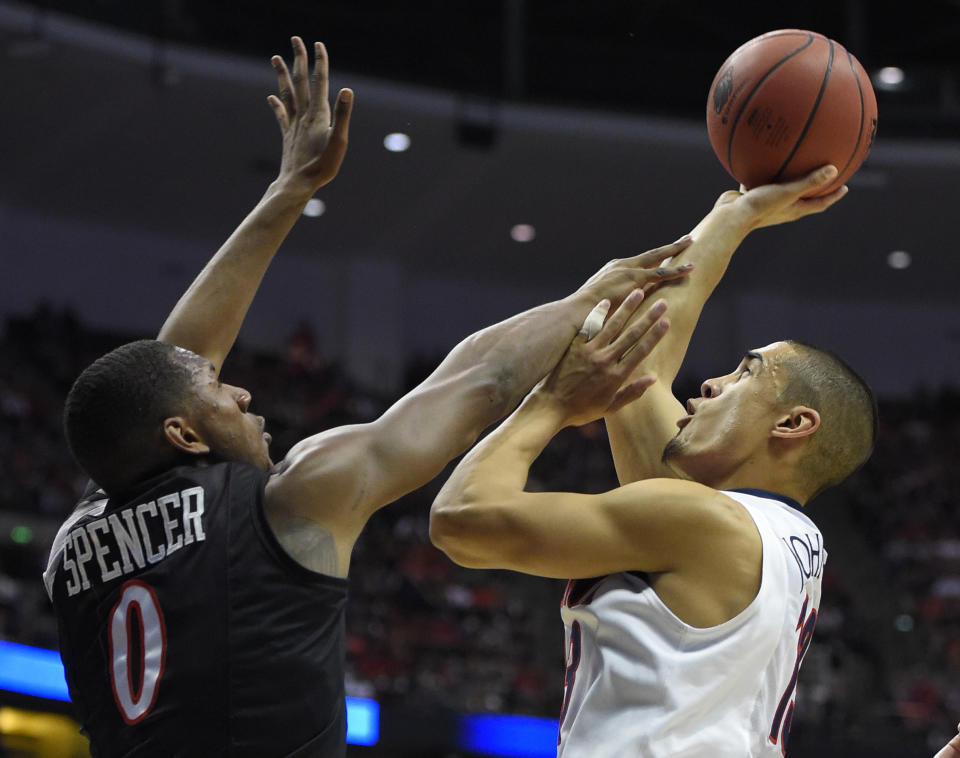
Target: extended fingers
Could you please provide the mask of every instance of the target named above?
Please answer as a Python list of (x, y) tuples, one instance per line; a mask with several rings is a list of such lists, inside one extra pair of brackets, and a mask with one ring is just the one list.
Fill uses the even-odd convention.
[(668, 245), (651, 250), (626, 260), (630, 263), (645, 268), (650, 268), (664, 261), (677, 255), (691, 245), (693, 241), (692, 237), (688, 234)]
[(337, 101), (335, 107), (333, 121), (333, 131), (331, 137), (331, 141), (336, 140), (341, 140), (345, 148), (348, 138), (349, 127), (352, 110), (354, 93), (351, 89), (345, 88), (338, 93)]
[(637, 379), (621, 387), (617, 392), (607, 411), (608, 414), (615, 412), (637, 399), (650, 387), (656, 382), (656, 377), (651, 375), (643, 375)]
[(281, 128), (281, 132), (285, 132), (289, 126), (289, 120), (288, 109), (277, 95), (270, 95), (267, 99), (269, 105), (273, 111), (276, 118)]
[[(621, 332), (630, 317), (644, 298), (644, 291), (635, 288), (623, 301), (605, 323), (601, 320), (602, 328), (594, 331), (598, 339), (598, 344), (602, 346), (610, 344)], [(610, 301), (604, 300), (590, 314), (584, 324), (584, 329), (588, 328), (588, 321), (596, 314), (602, 319), (606, 314), (605, 310), (599, 310), (605, 302), (608, 309)]]
[(322, 186), (332, 180), (336, 175), (345, 156), (348, 144), (348, 134), (353, 94), (351, 90), (345, 89), (339, 93), (334, 117), (334, 124), (328, 141), (322, 153), (307, 164), (304, 168), (306, 172), (317, 176)]
[(694, 263), (685, 263), (676, 267), (667, 267), (661, 266), (651, 271), (646, 272), (645, 279), (647, 284), (655, 284), (661, 282), (678, 279), (687, 276), (694, 268)]
[(817, 169), (794, 181), (785, 183), (782, 187), (790, 193), (800, 196), (808, 194), (820, 187), (824, 187), (836, 178), (838, 171), (836, 167), (828, 164)]
[(610, 348), (629, 371), (646, 357), (669, 327), (669, 321), (662, 317), (668, 308), (664, 300), (657, 300), (641, 317), (631, 324), (611, 342)]
[(271, 63), (276, 73), (278, 80), (278, 93), (277, 98), (283, 106), (285, 110), (287, 124), (289, 121), (289, 117), (295, 113), (295, 107), (292, 82), (290, 76), (289, 71), (283, 58), (278, 55), (274, 55), (271, 59)]
[[(326, 49), (322, 42), (315, 42), (314, 47), (315, 62), (313, 74), (308, 75), (308, 52), (300, 36), (293, 36), (291, 40), (294, 57), (291, 71), (282, 57), (277, 54), (270, 59), (278, 78), (278, 95), (269, 97), (268, 101), (283, 129), (288, 127), (291, 119), (299, 114), (316, 115), (323, 109), (328, 107), (329, 85), (329, 61)], [(338, 136), (345, 141), (352, 101), (352, 91), (345, 98), (342, 90), (337, 106), (337, 114), (343, 123)]]
[(329, 61), (326, 49), (322, 42), (315, 42), (314, 46), (315, 64), (310, 86), (311, 110), (315, 115), (321, 109), (327, 106), (329, 94)]
[[(662, 317), (666, 310), (666, 302), (659, 300), (637, 321), (623, 331), (608, 348), (614, 356), (619, 356), (616, 367), (618, 376), (629, 376), (650, 353), (666, 333), (670, 325), (669, 319)], [(614, 412), (641, 396), (657, 379), (651, 375), (644, 375), (619, 388), (606, 412)]]
[(298, 114), (310, 106), (310, 93), (308, 75), (308, 57), (306, 48), (302, 40), (298, 35), (291, 38), (294, 55), (292, 77), (294, 108)]

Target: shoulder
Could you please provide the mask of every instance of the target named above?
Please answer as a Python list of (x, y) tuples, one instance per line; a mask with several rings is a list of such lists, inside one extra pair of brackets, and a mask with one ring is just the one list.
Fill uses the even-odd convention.
[(740, 502), (726, 493), (708, 486), (687, 480), (659, 479), (648, 481), (663, 497), (662, 510), (667, 512), (673, 523), (673, 528), (683, 539), (682, 553), (688, 557), (686, 564), (701, 568), (736, 557), (752, 565), (762, 552), (762, 536), (751, 512)]
[(673, 566), (690, 565), (701, 567), (730, 555), (753, 556), (762, 550), (761, 535), (751, 514), (744, 505), (721, 491), (694, 481), (660, 478), (632, 483), (615, 490), (617, 518), (623, 532), (638, 535), (656, 535), (658, 540), (670, 547)]
[(638, 542), (651, 542), (655, 559), (637, 567), (655, 572), (652, 583), (655, 592), (673, 613), (687, 624), (698, 627), (711, 627), (733, 618), (747, 607), (757, 595), (762, 577), (763, 543), (759, 530), (751, 515), (743, 505), (723, 492), (695, 482), (669, 479), (654, 479), (636, 483), (620, 489), (638, 502), (646, 502), (644, 518), (638, 513), (631, 514), (629, 527), (621, 528), (625, 532), (632, 530)]
[(627, 505), (632, 501), (647, 503), (648, 507), (669, 516), (694, 523), (710, 523), (737, 528), (753, 525), (753, 519), (743, 504), (725, 492), (690, 480), (666, 478), (655, 478), (625, 485), (617, 490), (618, 495)]
[(266, 502), (269, 509), (280, 509), (312, 519), (353, 525), (359, 528), (365, 520), (363, 504), (377, 484), (371, 472), (371, 442), (376, 436), (372, 424), (360, 424), (332, 429), (299, 442), (266, 475)]

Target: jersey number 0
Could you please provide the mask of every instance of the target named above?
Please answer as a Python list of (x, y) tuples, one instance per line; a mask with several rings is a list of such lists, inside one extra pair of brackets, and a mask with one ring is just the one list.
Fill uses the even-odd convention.
[[(166, 635), (163, 616), (154, 591), (146, 583), (131, 579), (122, 586), (119, 599), (111, 611), (109, 623), (110, 677), (116, 704), (125, 722), (131, 725), (137, 723), (147, 715), (155, 703), (165, 663)], [(132, 667), (132, 656), (136, 654), (132, 642), (136, 642), (140, 660), (137, 668)]]

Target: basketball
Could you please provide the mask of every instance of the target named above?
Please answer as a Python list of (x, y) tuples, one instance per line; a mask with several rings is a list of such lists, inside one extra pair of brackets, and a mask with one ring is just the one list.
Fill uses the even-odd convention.
[(877, 127), (877, 102), (870, 79), (860, 62), (839, 43), (815, 32), (792, 29), (774, 30), (748, 41), (733, 52), (721, 66), (710, 87), (707, 104), (707, 129), (714, 152), (730, 175), (748, 189), (762, 184), (794, 180), (827, 163), (835, 165), (839, 173), (834, 182), (814, 194), (825, 195), (839, 188), (856, 172), (870, 151)]

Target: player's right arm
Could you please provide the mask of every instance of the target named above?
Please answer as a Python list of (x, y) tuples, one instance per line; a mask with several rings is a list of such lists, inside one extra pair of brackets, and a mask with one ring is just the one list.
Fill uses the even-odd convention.
[(686, 239), (632, 258), (611, 262), (569, 297), (530, 310), (474, 334), (462, 341), (426, 380), (393, 405), (377, 421), (329, 430), (298, 443), (277, 467), (267, 487), (267, 510), (271, 525), (288, 551), (297, 552), (300, 539), (307, 540), (296, 557), (305, 563), (335, 546), (336, 560), (311, 564), (315, 569), (345, 577), (354, 540), (373, 511), (437, 477), (447, 463), (467, 449), (486, 427), (503, 417), (557, 363), (592, 308), (603, 298), (619, 303), (633, 289), (683, 276), (690, 271), (657, 267), (667, 257), (678, 255), (689, 243)]
[(825, 210), (845, 195), (846, 187), (820, 198), (802, 198), (804, 194), (829, 183), (836, 175), (836, 168), (829, 166), (812, 172), (804, 178), (788, 183), (762, 186), (745, 193), (730, 191), (721, 195), (714, 207), (691, 232), (693, 243), (678, 257), (678, 261), (695, 263), (696, 276), (659, 286), (657, 296), (668, 303), (672, 326), (659, 347), (640, 366), (636, 372), (654, 374), (659, 380), (640, 399), (605, 419), (619, 480), (622, 484), (652, 477), (675, 477), (675, 473), (661, 461), (664, 446), (677, 432), (676, 422), (685, 412), (670, 388), (678, 373), (703, 307), (724, 274), (736, 249), (753, 229), (789, 222)]

